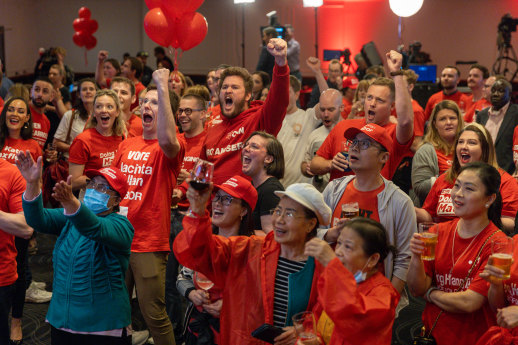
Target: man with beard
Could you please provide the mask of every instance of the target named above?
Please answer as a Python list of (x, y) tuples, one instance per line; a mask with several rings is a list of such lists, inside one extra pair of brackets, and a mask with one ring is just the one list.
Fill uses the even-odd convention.
[(51, 124), (48, 118), (45, 114), (45, 108), (48, 103), (52, 101), (52, 93), (53, 87), (52, 83), (48, 77), (39, 77), (33, 84), (31, 91), (30, 110), (33, 123), (33, 139), (36, 140), (43, 150), (51, 128)]
[(273, 135), (277, 134), (281, 127), (289, 101), (289, 69), (287, 65), (287, 49), (286, 42), (281, 39), (273, 38), (267, 45), (268, 52), (275, 58), (275, 64), (270, 91), (265, 102), (259, 101), (250, 102), (253, 83), (251, 76), (246, 69), (238, 67), (231, 67), (226, 69), (221, 73), (219, 85), (219, 98), (221, 110), (221, 119), (212, 121), (208, 127), (207, 134), (199, 157), (214, 163), (214, 171), (213, 180), (215, 184), (221, 184), (237, 173), (241, 173), (241, 152), (244, 142), (254, 131), (263, 130)]
[(513, 160), (513, 134), (518, 123), (518, 105), (510, 104), (510, 98), (512, 90), (511, 84), (506, 79), (498, 79), (493, 85), (491, 89), (491, 107), (481, 110), (477, 115), (476, 122), (484, 125), (492, 137), (496, 153), (498, 165), (510, 174), (513, 174), (515, 167)]
[(425, 122), (428, 121), (432, 111), (436, 104), (444, 100), (450, 100), (455, 101), (463, 113), (466, 109), (466, 105), (469, 101), (469, 96), (466, 95), (458, 91), (457, 87), (460, 80), (460, 72), (457, 67), (453, 66), (446, 66), (443, 70), (441, 74), (440, 82), (443, 90), (436, 93), (431, 96), (428, 101), (425, 110)]

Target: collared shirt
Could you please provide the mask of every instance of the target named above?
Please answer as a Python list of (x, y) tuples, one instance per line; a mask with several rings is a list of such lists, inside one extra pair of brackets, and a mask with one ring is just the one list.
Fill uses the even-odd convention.
[(294, 72), (298, 71), (300, 67), (299, 64), (300, 46), (299, 42), (292, 38), (287, 43), (287, 57), (288, 65), (290, 69), (290, 71)]
[(510, 103), (509, 102), (499, 110), (495, 110), (492, 105), (490, 108), (488, 114), (489, 116), (486, 124), (485, 125), (486, 128), (491, 135), (494, 143), (495, 143), (499, 129), (502, 123), (504, 117), (509, 107)]

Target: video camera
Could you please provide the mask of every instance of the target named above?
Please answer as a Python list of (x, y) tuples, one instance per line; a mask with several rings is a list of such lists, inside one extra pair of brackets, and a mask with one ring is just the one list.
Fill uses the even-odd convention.
[(498, 30), (499, 38), (501, 37), (501, 41), (499, 39), (498, 44), (500, 47), (503, 43), (506, 47), (510, 47), (511, 43), (511, 33), (517, 31), (518, 22), (518, 18), (512, 18), (510, 14), (508, 13), (502, 17), (501, 21), (498, 25)]

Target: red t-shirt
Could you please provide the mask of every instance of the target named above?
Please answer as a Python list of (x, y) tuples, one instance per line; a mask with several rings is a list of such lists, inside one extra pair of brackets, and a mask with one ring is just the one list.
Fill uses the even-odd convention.
[(31, 105), (30, 107), (31, 116), (33, 123), (33, 139), (38, 142), (41, 148), (43, 149), (49, 133), (50, 129), (50, 122), (45, 114), (40, 113), (35, 109)]
[(475, 121), (475, 117), (474, 117), (476, 112), (491, 106), (490, 102), (484, 98), (483, 98), (467, 106), (466, 112), (464, 116), (464, 120), (466, 123), (470, 123)]
[(435, 149), (438, 160), (439, 174), (442, 174), (452, 166), (453, 158), (453, 153), (449, 155), (447, 155), (443, 152), (437, 149)]
[[(328, 160), (332, 160), (335, 155), (339, 152), (342, 152), (343, 144), (347, 142), (347, 139), (343, 135), (348, 128), (362, 126), (366, 124), (366, 119), (349, 119), (341, 121), (334, 127), (318, 150), (316, 154)], [(396, 124), (392, 123), (388, 123), (387, 125), (383, 126), (388, 132), (392, 139), (394, 144), (392, 148), (388, 148), (390, 154), (389, 159), (381, 171), (381, 175), (387, 179), (391, 179), (403, 157), (408, 154), (413, 139), (403, 145), (398, 142), (396, 136)], [(348, 175), (355, 174), (351, 171), (347, 172), (342, 172), (335, 169), (332, 169), (330, 173), (330, 180)]]
[[(412, 107), (414, 115), (414, 136), (417, 137), (422, 137), (424, 134), (424, 123), (425, 125), (424, 116), (424, 110), (416, 100), (412, 99)], [(395, 107), (392, 110), (391, 115), (397, 118), (397, 115)]]
[(69, 162), (80, 165), (85, 165), (84, 170), (93, 169), (97, 170), (106, 167), (110, 166), (114, 158), (120, 143), (122, 142), (123, 138), (122, 136), (103, 136), (94, 128), (89, 128), (84, 131), (75, 138), (71, 145), (69, 153)]
[(28, 150), (35, 161), (42, 155), (42, 151), (40, 146), (35, 140), (31, 139), (23, 140), (25, 139), (14, 139), (10, 137), (7, 137), (4, 146), (0, 152), (0, 158), (4, 159), (13, 164), (15, 163), (16, 159), (16, 154), (20, 151), (24, 152)]
[(131, 110), (132, 112), (135, 108), (139, 107), (139, 96), (142, 91), (147, 88), (139, 81), (136, 83), (134, 83), (135, 87), (135, 93), (136, 97), (135, 101), (131, 104)]
[(458, 91), (450, 95), (445, 95), (443, 91), (439, 91), (431, 96), (428, 101), (425, 109), (424, 116), (424, 122), (428, 121), (429, 118), (436, 104), (444, 100), (450, 100), (455, 101), (463, 113), (466, 109), (466, 105), (469, 101), (470, 95), (467, 95)]
[(342, 208), (343, 203), (358, 202), (359, 208), (359, 216), (375, 220), (379, 222), (378, 205), (377, 195), (382, 192), (385, 186), (384, 184), (374, 190), (365, 192), (357, 190), (354, 185), (354, 178), (347, 185), (336, 207), (333, 212), (333, 226), (335, 226), (337, 221), (341, 218)]
[(142, 136), (125, 139), (120, 145), (112, 165), (118, 168), (127, 175), (129, 188), (125, 197), (121, 202), (121, 214), (126, 213), (135, 230), (131, 251), (136, 252), (148, 252), (169, 251), (170, 215), (171, 196), (179, 173), (185, 150), (183, 142), (180, 141), (181, 149), (174, 159), (170, 159), (162, 152), (157, 139), (151, 140), (145, 140)]
[[(503, 283), (504, 285), (505, 297), (509, 305), (518, 305), (518, 260), (514, 259), (511, 267), (510, 274), (510, 279), (504, 281)], [(513, 236), (514, 243), (514, 247), (513, 258), (518, 258), (518, 245), (516, 245), (518, 239), (518, 235)]]
[[(18, 213), (22, 211), (22, 195), (26, 188), (25, 181), (16, 166), (3, 159), (0, 159), (0, 173), (2, 177), (0, 180), (0, 210), (9, 213)], [(17, 253), (14, 242), (14, 236), (0, 229), (0, 286), (7, 286), (13, 284), (17, 279), (17, 268), (16, 259)]]
[[(181, 169), (185, 169), (189, 172), (194, 168), (194, 164), (199, 157), (201, 152), (202, 146), (206, 136), (206, 130), (196, 136), (189, 138), (185, 137), (185, 133), (179, 134), (178, 138), (183, 141), (185, 148), (185, 155), (183, 160)], [(186, 199), (181, 202), (177, 204), (183, 209), (188, 207), (190, 202)], [(185, 194), (186, 190), (181, 188), (182, 192)]]
[[(456, 219), (451, 198), (451, 188), (453, 187), (453, 183), (448, 183), (445, 178), (446, 174), (441, 174), (437, 179), (431, 189), (423, 205), (423, 207), (433, 218), (435, 222), (443, 222)], [(500, 191), (502, 199), (502, 210), (501, 215), (504, 216), (515, 217), (518, 211), (518, 182), (510, 175), (502, 169), (498, 169), (501, 176), (501, 180)]]
[(0, 98), (0, 112), (3, 110), (4, 102), (3, 98), (1, 96)]
[[(478, 252), (487, 238), (496, 231), (499, 231), (490, 239), (506, 237), (492, 222), (475, 237), (467, 238), (461, 238), (456, 230), (458, 219), (438, 225), (438, 240), (435, 253), (435, 261), (424, 261), (426, 275), (432, 278), (432, 285), (445, 292), (454, 292), (463, 282), (476, 257)], [(438, 344), (449, 344), (470, 345), (475, 344), (482, 334), (491, 326), (495, 324), (494, 314), (486, 301), (481, 309), (471, 313), (457, 313), (443, 312), (435, 328), (432, 333)], [(468, 289), (487, 297), (488, 285), (479, 275), (483, 270), (491, 253), (491, 240), (489, 240), (485, 245), (477, 262), (462, 290), (463, 291)], [(430, 330), (441, 308), (431, 303), (427, 303), (422, 316), (426, 329)]]
[(142, 119), (134, 114), (132, 114), (128, 122), (127, 126), (128, 134), (128, 138), (132, 137), (141, 136), (143, 133)]
[(518, 126), (516, 126), (513, 133), (513, 159), (515, 166), (518, 166)]

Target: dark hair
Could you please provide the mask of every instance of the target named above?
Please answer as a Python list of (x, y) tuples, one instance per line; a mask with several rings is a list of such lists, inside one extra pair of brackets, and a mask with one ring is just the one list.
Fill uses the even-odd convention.
[(263, 35), (264, 34), (266, 34), (266, 35), (275, 37), (277, 34), (277, 32), (274, 27), (270, 26), (267, 27), (262, 30)]
[[(241, 205), (246, 208), (247, 212), (241, 219), (239, 228), (237, 236), (250, 236), (254, 235), (254, 223), (252, 215), (253, 211), (249, 204), (242, 199), (238, 199), (241, 200)], [(212, 229), (213, 234), (219, 234), (219, 228), (213, 224)]]
[[(263, 89), (268, 87), (270, 83), (270, 77), (267, 72), (261, 71), (256, 71), (251, 75), (258, 75), (261, 79), (263, 85)], [(253, 100), (260, 100), (261, 96), (261, 92), (259, 92)]]
[(369, 256), (379, 252), (380, 258), (378, 262), (383, 262), (384, 260), (390, 252), (396, 252), (395, 247), (389, 245), (386, 231), (383, 225), (376, 221), (375, 220), (362, 217), (357, 217), (345, 223), (344, 228), (347, 227), (355, 231), (363, 240), (363, 251)]
[[(456, 66), (450, 65), (446, 65), (443, 69), (443, 70), (447, 68), (450, 68), (456, 70), (456, 71), (457, 72), (459, 79), (461, 74), (460, 71)], [(442, 72), (441, 73), (442, 75)]]
[[(168, 91), (172, 112), (173, 110), (173, 114), (176, 114), (178, 110), (180, 98), (179, 97), (174, 91), (169, 90), (169, 93)], [(157, 86), (155, 84), (151, 83), (146, 87), (145, 91), (146, 93), (153, 90), (157, 90)]]
[(373, 74), (377, 76), (378, 77), (384, 77), (386, 76), (384, 68), (382, 65), (375, 65), (368, 67), (366, 70), (366, 74)]
[(104, 61), (105, 63), (107, 62), (109, 63), (116, 69), (117, 73), (116, 75), (118, 76), (121, 73), (120, 64), (118, 60), (113, 58), (109, 58)]
[(156, 46), (154, 49), (154, 51), (155, 55), (156, 53), (160, 53), (165, 55), (165, 51), (163, 47), (159, 46)]
[(489, 220), (493, 222), (499, 229), (504, 228), (501, 221), (502, 199), (500, 192), (501, 178), (500, 174), (496, 168), (486, 163), (478, 161), (466, 165), (461, 169), (459, 174), (467, 170), (471, 170), (475, 171), (481, 182), (482, 182), (486, 189), (485, 195), (488, 196), (495, 194), (496, 198), (487, 211)]
[(125, 77), (117, 76), (115, 76), (111, 81), (111, 82), (110, 86), (113, 87), (113, 84), (116, 83), (122, 83), (127, 84), (130, 88), (131, 96), (134, 96), (136, 91), (134, 83), (129, 79)]
[(306, 241), (308, 241), (312, 238), (317, 236), (317, 230), (319, 226), (319, 223), (318, 218), (315, 212), (312, 210), (301, 204), (301, 205), (303, 208), (305, 217), (308, 219), (316, 219), (316, 223), (314, 227), (311, 232), (307, 234)]
[(480, 70), (481, 71), (483, 75), (483, 79), (487, 79), (490, 76), (489, 71), (485, 66), (478, 64), (474, 64), (470, 66), (470, 70), (475, 68)]
[(139, 79), (143, 72), (143, 66), (140, 60), (135, 57), (130, 56), (126, 59), (130, 60), (131, 66), (130, 70), (135, 71), (135, 78)]
[(24, 98), (20, 97), (12, 97), (7, 100), (0, 114), (0, 152), (3, 148), (6, 140), (9, 136), (9, 132), (8, 128), (6, 124), (6, 114), (9, 107), (12, 102), (16, 100), (21, 100), (25, 104), (27, 112), (29, 116), (29, 120), (24, 125), (21, 129), (20, 135), (23, 140), (27, 140), (32, 138), (33, 123), (29, 105)]
[(265, 168), (268, 175), (273, 176), (280, 180), (284, 177), (285, 164), (282, 144), (278, 141), (276, 137), (270, 134), (263, 131), (255, 131), (245, 140), (244, 147), (252, 137), (256, 135), (260, 136), (267, 140), (266, 149), (268, 155), (272, 156), (273, 160), (272, 163), (268, 164)]
[(48, 83), (53, 87), (52, 81), (47, 77), (49, 76), (38, 76), (35, 80), (33, 84), (33, 87), (35, 83), (39, 81), (47, 82)]
[(95, 80), (96, 79), (90, 78), (82, 78), (78, 83), (78, 91), (79, 97), (77, 97), (75, 104), (75, 108), (78, 113), (80, 118), (84, 120), (87, 120), (89, 116), (88, 112), (85, 107), (81, 99), (80, 94), (83, 83), (88, 82), (93, 83), (97, 92), (100, 89)]
[(180, 100), (185, 99), (190, 100), (188, 99), (195, 100), (196, 102), (198, 107), (203, 110), (206, 110), (206, 102), (204, 98), (198, 92), (197, 94), (195, 90), (191, 90), (191, 89), (196, 87), (192, 87), (187, 90), (184, 96), (182, 96)]

